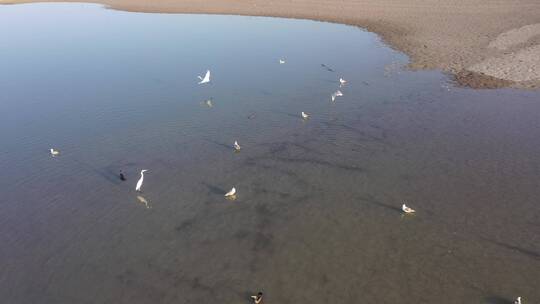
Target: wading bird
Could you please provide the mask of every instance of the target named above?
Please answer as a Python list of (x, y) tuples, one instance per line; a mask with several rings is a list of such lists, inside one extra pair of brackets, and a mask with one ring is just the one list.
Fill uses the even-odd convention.
[(211, 75), (209, 70), (208, 69), (205, 75), (204, 78), (200, 76), (197, 77), (201, 80), (198, 84), (202, 84), (211, 82), (210, 81), (210, 75)]
[(254, 304), (258, 304), (262, 303), (262, 298), (263, 294), (262, 292), (258, 292), (258, 294), (256, 295), (251, 296), (251, 300), (252, 299)]
[(236, 190), (234, 186), (233, 188), (223, 196), (227, 197), (231, 197), (235, 196), (236, 192)]
[(311, 116), (310, 115), (304, 112), (301, 112), (301, 115), (303, 119), (307, 119)]
[(240, 151), (241, 150), (241, 146), (239, 145), (237, 141), (235, 141), (233, 146), (236, 151)]
[(409, 207), (404, 204), (402, 206), (402, 211), (409, 214), (414, 213), (415, 213), (415, 210)]
[(148, 171), (146, 170), (141, 170), (141, 176), (136, 185), (136, 186), (135, 190), (138, 192), (142, 191), (141, 190), (142, 184), (143, 184), (144, 176), (144, 172)]

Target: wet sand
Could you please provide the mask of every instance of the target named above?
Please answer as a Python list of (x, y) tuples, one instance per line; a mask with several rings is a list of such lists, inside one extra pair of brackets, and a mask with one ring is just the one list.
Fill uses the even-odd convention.
[[(478, 90), (451, 86), (440, 72), (414, 72), (400, 69), (407, 57), (386, 47), (375, 34), (336, 24), (289, 19), (222, 16), (125, 13), (87, 4), (38, 4), (6, 6), (0, 9), (0, 35), (5, 43), (0, 50), (0, 64), (7, 73), (0, 73), (0, 139), (0, 190), (0, 299), (9, 304), (109, 304), (249, 303), (249, 295), (262, 289), (266, 303), (367, 303), (508, 304), (521, 295), (525, 304), (540, 303), (540, 224), (538, 176), (540, 172), (540, 91), (504, 89)], [(342, 88), (343, 96), (332, 102), (329, 95), (339, 87), (338, 76), (343, 74), (350, 83)], [(212, 83), (198, 86), (198, 76), (209, 67), (212, 71)], [(415, 216), (401, 216), (400, 205), (405, 202), (418, 211)], [(148, 169), (141, 192), (134, 190), (141, 169)], [(226, 200), (222, 195), (234, 186), (239, 191), (235, 201)], [(231, 146), (237, 139), (243, 150), (236, 154)], [(62, 151), (59, 157), (50, 157), (51, 146)], [(301, 110), (313, 115), (306, 121), (300, 118)], [(121, 169), (128, 181), (117, 178)]]
[[(284, 0), (251, 0), (247, 1), (215, 0), (202, 1), (192, 0), (159, 0), (155, 1), (133, 0), (89, 0), (120, 10), (143, 12), (230, 14), (262, 16), (273, 16), (322, 20), (357, 25), (379, 34), (393, 47), (404, 52), (411, 57), (410, 67), (414, 69), (439, 69), (456, 75), (459, 83), (476, 87), (499, 87), (503, 86), (526, 87), (538, 87), (540, 83), (540, 49), (539, 45), (540, 25), (540, 2), (536, 0), (520, 0), (516, 1), (490, 0), (471, 1), (467, 0), (439, 1), (415, 0), (329, 0), (325, 1), (303, 0), (294, 1)], [(1, 3), (52, 2), (50, 1), (12, 0), (0, 0)], [(81, 2), (67, 0), (63, 2)]]

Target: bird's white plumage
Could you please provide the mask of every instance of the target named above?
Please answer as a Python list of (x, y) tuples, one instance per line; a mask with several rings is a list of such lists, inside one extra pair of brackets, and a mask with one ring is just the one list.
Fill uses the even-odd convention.
[(522, 304), (521, 297), (517, 297), (515, 301), (514, 300), (514, 304)]
[(340, 90), (338, 90), (331, 95), (331, 100), (334, 101), (335, 101), (336, 97), (340, 97), (344, 95), (343, 94)]
[(54, 158), (54, 156), (58, 156), (60, 153), (59, 151), (52, 148), (50, 149), (50, 153)]
[(339, 79), (340, 85), (341, 86), (342, 86), (346, 84), (347, 82), (345, 79), (341, 78)]
[(279, 59), (279, 63), (281, 64), (285, 64), (286, 61), (283, 59)]
[(200, 76), (197, 77), (201, 80), (198, 84), (200, 84), (209, 83), (210, 81), (211, 74), (209, 70), (207, 70), (205, 75), (204, 77)]
[(301, 115), (303, 119), (305, 119), (309, 118), (310, 115), (304, 112), (301, 112)]
[(239, 145), (237, 141), (235, 141), (233, 146), (236, 151), (240, 151), (241, 150), (241, 146)]
[(139, 192), (141, 191), (142, 183), (143, 185), (144, 176), (144, 172), (148, 171), (146, 170), (141, 170), (141, 176), (136, 185), (136, 186), (135, 190)]
[(230, 197), (235, 195), (236, 194), (236, 190), (234, 186), (231, 190), (224, 195), (226, 197)]
[(403, 204), (402, 207), (402, 211), (406, 213), (414, 213), (417, 212), (413, 209), (407, 206), (405, 205), (407, 204)]

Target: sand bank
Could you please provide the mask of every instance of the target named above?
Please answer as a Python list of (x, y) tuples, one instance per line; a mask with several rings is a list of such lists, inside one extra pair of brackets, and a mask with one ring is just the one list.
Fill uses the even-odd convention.
[[(414, 69), (439, 69), (457, 75), (458, 82), (476, 87), (497, 87), (504, 86), (527, 87), (540, 87), (540, 1), (536, 0), (324, 0), (153, 0), (89, 0), (88, 2), (102, 3), (114, 9), (143, 12), (232, 14), (260, 16), (274, 16), (320, 20), (350, 24), (361, 26), (382, 36), (387, 43), (412, 57), (410, 67)], [(30, 0), (0, 0), (4, 4), (39, 2)]]

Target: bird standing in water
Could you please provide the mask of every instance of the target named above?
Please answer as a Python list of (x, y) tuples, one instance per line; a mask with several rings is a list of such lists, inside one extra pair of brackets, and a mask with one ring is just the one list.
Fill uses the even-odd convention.
[(251, 296), (251, 298), (253, 301), (253, 303), (257, 304), (261, 304), (263, 303), (262, 300), (263, 293), (262, 292), (258, 292), (258, 294), (256, 295)]
[(234, 186), (233, 188), (223, 196), (228, 197), (234, 197), (236, 193), (236, 190)]
[(408, 214), (410, 214), (415, 213), (415, 210), (409, 207), (404, 204), (402, 206), (402, 211)]
[(52, 148), (50, 150), (51, 155), (54, 157), (59, 155), (60, 153), (59, 151)]
[(239, 145), (237, 141), (235, 141), (233, 146), (236, 152), (239, 152), (241, 150), (241, 146)]
[(143, 184), (144, 176), (144, 172), (148, 171), (146, 170), (141, 170), (141, 176), (136, 185), (136, 186), (135, 190), (138, 192), (142, 191), (141, 190), (142, 184)]

